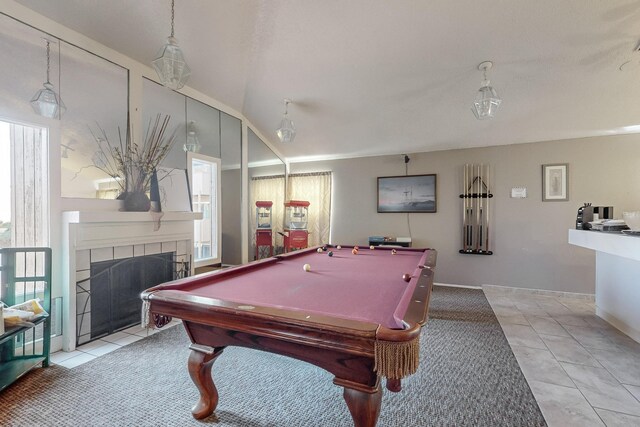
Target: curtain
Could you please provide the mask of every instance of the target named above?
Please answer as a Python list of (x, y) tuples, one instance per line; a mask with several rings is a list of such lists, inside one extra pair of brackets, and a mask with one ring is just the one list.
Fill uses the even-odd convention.
[(279, 233), (283, 232), (285, 183), (285, 179), (284, 175), (273, 175), (275, 176), (252, 177), (250, 183), (250, 205), (249, 214), (251, 227), (249, 231), (250, 233), (250, 249), (251, 251), (249, 259), (253, 259), (255, 252), (257, 222), (256, 213), (256, 201), (269, 201), (273, 202), (272, 209), (272, 230), (274, 249), (274, 254), (283, 252), (283, 237)]
[(309, 246), (329, 243), (330, 233), (331, 191), (332, 176), (331, 172), (320, 172), (318, 173), (292, 174), (288, 176), (288, 184), (287, 189), (288, 196), (287, 200), (297, 200), (310, 202), (308, 214), (309, 218), (308, 228), (309, 232)]

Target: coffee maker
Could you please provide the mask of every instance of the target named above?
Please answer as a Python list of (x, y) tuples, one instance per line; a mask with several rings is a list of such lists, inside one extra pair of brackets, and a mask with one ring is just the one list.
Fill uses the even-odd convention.
[(613, 207), (609, 206), (594, 206), (590, 203), (584, 203), (578, 210), (576, 222), (576, 229), (583, 230), (587, 230), (591, 228), (589, 223), (601, 219), (613, 219)]

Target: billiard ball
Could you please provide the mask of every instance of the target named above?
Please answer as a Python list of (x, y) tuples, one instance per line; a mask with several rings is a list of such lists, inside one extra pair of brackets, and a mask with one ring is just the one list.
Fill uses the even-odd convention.
[(357, 253), (358, 255), (358, 250), (357, 248), (353, 248), (352, 250), (352, 254), (356, 255)]
[(341, 250), (341, 245), (339, 245), (335, 248), (338, 250)]
[(317, 248), (317, 252), (319, 253), (323, 252), (323, 249), (321, 248)]
[(405, 282), (409, 282), (411, 279), (411, 275), (407, 273), (404, 273), (402, 277)]
[(333, 252), (331, 251), (329, 251), (328, 254), (329, 257), (332, 257), (333, 256)]
[(322, 246), (322, 251), (326, 251), (327, 249), (327, 247), (326, 246)]
[(355, 250), (359, 250), (359, 246), (355, 245), (354, 248)]
[(311, 267), (310, 264), (304, 264), (303, 269), (303, 270), (307, 272), (311, 271)]
[(393, 255), (397, 254), (397, 250), (396, 249), (392, 249), (391, 252), (392, 256)]
[(374, 250), (376, 248), (372, 245), (370, 245), (369, 249), (372, 250)]

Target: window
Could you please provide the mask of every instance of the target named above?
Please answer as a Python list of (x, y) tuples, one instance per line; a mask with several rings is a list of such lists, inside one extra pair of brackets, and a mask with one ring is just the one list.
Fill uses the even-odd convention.
[(48, 133), (46, 128), (24, 125), (0, 120), (0, 247), (49, 246), (49, 198), (48, 175)]
[(220, 203), (220, 159), (190, 152), (187, 156), (189, 175), (189, 180), (191, 187), (193, 211), (203, 213), (203, 219), (194, 222), (194, 267), (221, 263), (220, 243), (221, 237), (220, 216), (221, 218)]

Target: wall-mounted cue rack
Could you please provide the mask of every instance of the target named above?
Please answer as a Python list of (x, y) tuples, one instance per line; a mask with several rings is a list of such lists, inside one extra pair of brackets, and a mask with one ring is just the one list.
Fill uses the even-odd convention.
[(465, 164), (463, 171), (463, 193), (459, 195), (462, 200), (462, 248), (459, 252), (463, 254), (492, 255), (490, 244), (490, 227), (489, 229), (491, 211), (490, 207), (493, 196), (490, 190), (490, 166), (481, 164)]

